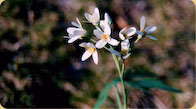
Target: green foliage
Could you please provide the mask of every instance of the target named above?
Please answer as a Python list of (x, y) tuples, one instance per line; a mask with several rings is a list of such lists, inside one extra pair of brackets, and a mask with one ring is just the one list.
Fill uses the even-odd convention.
[(94, 109), (99, 109), (101, 105), (105, 102), (111, 89), (113, 85), (118, 84), (116, 83), (120, 82), (120, 79), (115, 79), (117, 80), (114, 80), (110, 83), (106, 84), (105, 86), (100, 93), (96, 104), (95, 103)]
[[(149, 90), (149, 89), (154, 88), (160, 89), (168, 91), (177, 93), (181, 93), (182, 91), (175, 88), (173, 88), (165, 84), (161, 81), (155, 78), (157, 77), (156, 75), (145, 68), (140, 70), (136, 68), (133, 72), (132, 72), (130, 68), (125, 72), (125, 78), (124, 76), (125, 82), (125, 84), (129, 85), (130, 87), (139, 89), (144, 92), (150, 94), (151, 94)], [(120, 79), (119, 78), (114, 80), (110, 83), (105, 85), (105, 86), (102, 90), (99, 95), (98, 100), (94, 108), (100, 108), (100, 107), (106, 100), (113, 85), (116, 85), (119, 81), (120, 83)], [(146, 70), (146, 74), (145, 72)]]
[(144, 90), (142, 91), (147, 91), (143, 89), (148, 88), (156, 88), (166, 90), (172, 92), (179, 93), (183, 92), (179, 90), (171, 87), (158, 80), (153, 78), (154, 79), (145, 79), (141, 80), (127, 81), (129, 84), (131, 83), (137, 86), (138, 88)]

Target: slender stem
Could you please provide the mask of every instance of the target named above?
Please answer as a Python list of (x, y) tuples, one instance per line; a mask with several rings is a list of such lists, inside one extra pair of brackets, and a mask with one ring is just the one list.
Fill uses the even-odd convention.
[(117, 55), (112, 54), (112, 56), (115, 62), (115, 64), (119, 73), (120, 78), (123, 90), (124, 106), (124, 109), (127, 109), (127, 99), (126, 90), (123, 78), (124, 70), (125, 68), (124, 63), (124, 59), (123, 61), (121, 70), (120, 68), (120, 64), (116, 56)]
[(124, 109), (127, 109), (127, 100), (126, 89), (125, 84), (123, 79), (124, 69), (125, 69), (124, 64), (124, 60), (123, 60), (121, 72), (120, 78), (123, 90), (124, 102)]
[(118, 103), (119, 109), (122, 109), (122, 105), (119, 93), (117, 86), (118, 85), (114, 85), (116, 94), (117, 101)]
[(117, 55), (115, 55), (111, 53), (113, 58), (115, 62), (115, 64), (119, 73), (119, 77), (121, 74), (119, 62), (116, 56)]

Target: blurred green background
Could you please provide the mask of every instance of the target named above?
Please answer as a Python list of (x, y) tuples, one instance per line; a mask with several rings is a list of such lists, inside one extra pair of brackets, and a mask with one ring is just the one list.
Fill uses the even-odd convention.
[[(66, 29), (71, 26), (71, 22), (77, 17), (81, 20), (85, 20), (84, 15), (85, 12), (92, 12), (95, 7), (98, 7), (103, 17), (104, 12), (108, 12), (113, 21), (112, 29), (114, 36), (117, 36), (119, 31), (126, 26), (134, 26), (138, 28), (141, 16), (146, 16), (147, 21), (147, 25), (155, 25), (159, 28), (153, 35), (158, 38), (158, 41), (153, 41), (147, 38), (140, 40), (137, 44), (131, 56), (126, 62), (126, 68), (130, 67), (134, 70), (140, 69), (142, 72), (148, 71), (153, 72), (158, 76), (160, 80), (169, 85), (183, 91), (183, 93), (173, 93), (157, 89), (151, 89), (152, 95), (150, 96), (139, 90), (127, 87), (128, 99), (128, 107), (141, 108), (187, 108), (192, 107), (195, 102), (194, 92), (195, 90), (195, 51), (194, 4), (188, 0), (6, 0), (0, 6), (0, 94), (0, 103), (5, 107), (58, 107), (81, 108), (92, 108), (96, 102), (99, 93), (106, 83), (111, 82), (113, 79), (119, 77), (110, 53), (104, 50), (99, 50), (99, 64), (95, 65), (91, 58), (84, 62), (80, 60), (85, 49), (78, 47), (79, 41), (73, 44), (67, 44), (67, 40), (62, 37), (67, 34)], [(117, 107), (114, 87), (110, 92), (109, 98), (103, 107)]]

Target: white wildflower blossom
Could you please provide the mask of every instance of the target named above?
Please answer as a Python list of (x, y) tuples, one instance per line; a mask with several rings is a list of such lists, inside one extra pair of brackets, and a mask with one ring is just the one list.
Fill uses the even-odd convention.
[(83, 47), (86, 49), (86, 50), (82, 56), (81, 60), (84, 61), (90, 57), (92, 55), (93, 60), (95, 64), (98, 64), (98, 55), (97, 51), (95, 47), (92, 43), (88, 42), (89, 43), (84, 42), (82, 43), (78, 46)]
[(129, 57), (131, 53), (129, 53), (130, 43), (128, 39), (126, 39), (122, 41), (121, 44), (121, 50), (122, 58), (125, 59)]
[(133, 36), (136, 32), (136, 28), (134, 27), (132, 27), (128, 29), (124, 28), (119, 32), (119, 36), (121, 40), (130, 39), (132, 35)]
[(100, 16), (99, 9), (97, 8), (95, 8), (93, 14), (92, 15), (88, 13), (85, 13), (85, 16), (88, 21), (94, 25), (98, 25), (99, 19), (100, 21)]
[(156, 31), (157, 27), (155, 26), (149, 26), (145, 28), (145, 25), (146, 21), (144, 16), (143, 16), (140, 21), (140, 31), (135, 32), (138, 34), (138, 39), (137, 37), (136, 44), (138, 40), (139, 41), (140, 38), (141, 40), (142, 36), (145, 36), (153, 40), (157, 40), (158, 39), (153, 36), (149, 35), (150, 34), (155, 31)]
[(71, 27), (67, 28), (68, 36), (68, 37), (66, 36), (64, 37), (69, 39), (68, 42), (68, 43), (72, 43), (78, 39), (80, 39), (86, 34), (86, 30), (84, 29), (83, 28), (78, 18), (76, 18), (77, 22), (76, 24), (76, 22), (72, 22), (72, 25), (76, 27)]
[(116, 51), (116, 50), (110, 48), (109, 51), (114, 54), (118, 56), (123, 58), (124, 59), (128, 58), (129, 57), (131, 53), (129, 53), (130, 43), (128, 39), (126, 39), (122, 41), (121, 44), (121, 52)]
[(104, 47), (108, 42), (110, 45), (117, 46), (119, 43), (117, 40), (110, 37), (111, 33), (111, 29), (108, 23), (107, 25), (105, 22), (100, 22), (100, 25), (101, 29), (98, 28), (93, 31), (94, 35), (99, 39), (101, 39), (96, 43), (95, 47), (96, 45), (96, 48), (100, 48), (99, 49)]

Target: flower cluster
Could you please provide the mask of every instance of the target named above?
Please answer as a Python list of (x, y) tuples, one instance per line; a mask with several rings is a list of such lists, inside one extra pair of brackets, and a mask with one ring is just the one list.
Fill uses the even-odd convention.
[[(110, 52), (122, 58), (123, 59), (125, 59), (129, 57), (131, 53), (131, 49), (133, 48), (134, 44), (138, 42), (141, 38), (146, 37), (147, 37), (153, 40), (157, 40), (158, 39), (149, 34), (157, 30), (156, 26), (149, 26), (145, 28), (145, 17), (143, 16), (140, 21), (140, 30), (138, 30), (134, 27), (126, 28), (128, 27), (123, 28), (119, 33), (119, 38), (120, 40), (115, 39), (111, 37), (111, 27), (112, 21), (107, 12), (104, 14), (104, 18), (102, 21), (100, 18), (99, 8), (95, 8), (93, 14), (85, 13), (85, 18), (88, 20), (85, 22), (91, 23), (95, 28), (93, 31), (94, 36), (96, 36), (97, 40), (97, 41), (90, 39), (89, 42), (83, 42), (78, 46), (85, 48), (86, 50), (82, 56), (82, 59), (80, 60), (84, 61), (90, 57), (91, 55), (95, 64), (98, 64), (98, 54), (97, 49), (101, 49), (104, 48)], [(77, 24), (76, 22), (72, 22), (72, 25), (75, 27), (71, 27), (67, 28), (68, 36), (63, 36), (66, 38), (68, 38), (68, 43), (72, 43), (77, 40), (81, 40), (85, 37), (87, 32), (82, 26), (78, 18), (76, 18)], [(113, 47), (116, 46), (120, 46), (115, 48), (120, 48), (119, 50), (115, 50)], [(94, 42), (95, 44), (95, 45), (93, 44)]]

